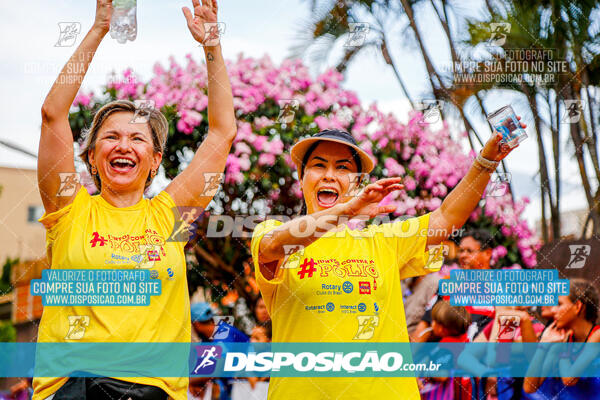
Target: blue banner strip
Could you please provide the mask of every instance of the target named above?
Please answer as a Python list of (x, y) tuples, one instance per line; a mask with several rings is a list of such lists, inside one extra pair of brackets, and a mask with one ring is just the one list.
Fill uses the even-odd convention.
[(533, 376), (548, 377), (574, 376), (579, 377), (600, 377), (600, 343), (411, 343), (216, 343), (0, 343), (0, 377), (20, 377), (43, 376), (47, 377), (90, 376), (130, 377), (152, 376), (169, 377), (193, 376), (216, 377), (276, 376), (284, 377), (362, 377), (371, 376), (394, 377), (498, 376), (515, 377)]

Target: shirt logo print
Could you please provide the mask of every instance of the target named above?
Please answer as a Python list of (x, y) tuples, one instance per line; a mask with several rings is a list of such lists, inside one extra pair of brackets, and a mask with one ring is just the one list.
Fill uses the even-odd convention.
[(371, 294), (371, 287), (370, 282), (366, 281), (359, 281), (359, 294)]
[(353, 290), (353, 284), (349, 281), (345, 281), (342, 287), (344, 292), (347, 293), (351, 293)]
[(96, 247), (97, 244), (101, 247), (105, 245), (107, 241), (103, 236), (100, 236), (98, 232), (93, 232), (92, 236), (93, 236), (91, 240), (90, 241), (91, 247)]
[(297, 272), (300, 277), (300, 279), (304, 279), (305, 275), (309, 274), (308, 275), (309, 278), (312, 278), (314, 272), (318, 271), (315, 267), (315, 263), (313, 259), (311, 258), (309, 262), (306, 258), (303, 263), (303, 264), (300, 265), (301, 270)]

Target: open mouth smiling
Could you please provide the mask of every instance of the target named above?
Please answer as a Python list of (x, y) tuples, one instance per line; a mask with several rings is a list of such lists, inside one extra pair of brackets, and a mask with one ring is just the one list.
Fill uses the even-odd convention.
[(326, 208), (333, 206), (337, 201), (339, 197), (339, 194), (337, 190), (333, 188), (322, 188), (317, 191), (317, 200), (320, 206)]
[(131, 170), (136, 167), (136, 163), (133, 160), (121, 157), (113, 159), (110, 163), (111, 167), (116, 171), (121, 173), (125, 173), (130, 171)]

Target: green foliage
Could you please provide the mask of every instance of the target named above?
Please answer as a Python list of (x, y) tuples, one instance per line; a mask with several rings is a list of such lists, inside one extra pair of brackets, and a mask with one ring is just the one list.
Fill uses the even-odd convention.
[(13, 288), (10, 281), (10, 276), (12, 268), (15, 265), (19, 262), (19, 258), (12, 259), (8, 256), (2, 268), (2, 273), (0, 279), (0, 295), (4, 295), (11, 292)]
[(11, 321), (0, 321), (0, 342), (15, 342), (16, 340), (16, 330), (14, 326)]

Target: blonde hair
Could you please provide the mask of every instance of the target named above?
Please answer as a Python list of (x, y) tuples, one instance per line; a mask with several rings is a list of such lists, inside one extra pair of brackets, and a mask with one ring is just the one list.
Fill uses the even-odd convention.
[[(84, 141), (79, 155), (84, 162), (98, 190), (101, 190), (101, 181), (98, 173), (92, 175), (91, 164), (88, 157), (88, 151), (95, 148), (99, 130), (102, 125), (111, 114), (118, 112), (131, 112), (137, 117), (147, 117), (149, 128), (150, 126), (154, 150), (157, 153), (163, 153), (166, 145), (168, 130), (168, 123), (165, 117), (160, 111), (153, 108), (139, 108), (132, 102), (128, 100), (117, 100), (106, 104), (97, 111), (94, 117), (90, 128), (83, 132)], [(151, 185), (153, 178), (150, 173), (145, 184), (145, 189)]]

